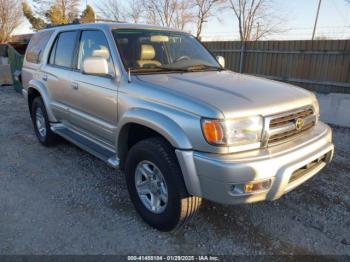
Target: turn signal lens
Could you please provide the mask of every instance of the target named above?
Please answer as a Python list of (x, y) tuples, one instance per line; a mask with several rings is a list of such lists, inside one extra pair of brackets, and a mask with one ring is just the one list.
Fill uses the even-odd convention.
[(250, 182), (244, 185), (244, 193), (253, 193), (253, 192), (265, 190), (269, 188), (271, 184), (271, 180), (264, 180), (266, 181), (254, 182)]
[(260, 144), (263, 126), (263, 118), (260, 116), (253, 116), (249, 117), (233, 119), (202, 119), (201, 123), (202, 125), (203, 134), (207, 142), (213, 145), (223, 145), (233, 147), (238, 151), (242, 150), (242, 151), (246, 150), (260, 147)]
[(203, 120), (202, 124), (202, 128), (204, 136), (208, 143), (215, 144), (225, 144), (224, 137), (224, 131), (220, 121), (216, 120)]
[(253, 192), (254, 186), (254, 184), (253, 183), (249, 183), (245, 185), (244, 188), (244, 192), (247, 193)]

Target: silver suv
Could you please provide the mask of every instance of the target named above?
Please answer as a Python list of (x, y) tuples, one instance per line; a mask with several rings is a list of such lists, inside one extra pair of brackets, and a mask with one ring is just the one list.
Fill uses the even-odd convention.
[(43, 30), (32, 37), (26, 53), (22, 74), (24, 88), (23, 93), (28, 103), (36, 134), (40, 142), (47, 147), (54, 144), (58, 135), (70, 141), (114, 167), (124, 171), (130, 197), (137, 211), (146, 222), (159, 230), (168, 231), (185, 222), (198, 210), (202, 198), (225, 204), (238, 204), (277, 199), (306, 181), (322, 169), (332, 158), (334, 149), (331, 130), (327, 125), (319, 121), (319, 107), (315, 95), (308, 91), (291, 85), (237, 73), (224, 69), (224, 59), (220, 57), (215, 58), (194, 36), (181, 31), (153, 26), (113, 23), (101, 24), (69, 25)]

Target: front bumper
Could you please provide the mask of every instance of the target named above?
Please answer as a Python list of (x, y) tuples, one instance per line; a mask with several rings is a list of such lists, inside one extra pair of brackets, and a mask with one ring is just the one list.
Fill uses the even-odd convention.
[[(297, 137), (293, 140), (277, 146), (246, 152), (231, 154), (214, 154), (191, 151), (187, 151), (175, 150), (181, 167), (188, 192), (193, 195), (202, 197), (215, 202), (226, 204), (234, 204), (249, 203), (266, 200), (275, 200), (300, 185), (320, 171), (333, 158), (334, 147), (332, 143), (332, 132), (329, 126), (320, 121), (313, 129), (308, 131)], [(266, 179), (271, 181), (269, 188), (251, 193), (237, 192), (237, 186), (254, 181), (265, 181)], [(310, 163), (317, 163), (312, 165), (312, 169)]]

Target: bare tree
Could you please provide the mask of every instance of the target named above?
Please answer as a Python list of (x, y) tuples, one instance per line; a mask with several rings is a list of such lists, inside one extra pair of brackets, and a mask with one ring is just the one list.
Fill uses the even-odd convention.
[(68, 18), (69, 22), (71, 22), (77, 18), (78, 17), (80, 0), (55, 0), (57, 7), (61, 9), (61, 14), (62, 12), (63, 16)]
[(127, 20), (134, 23), (139, 23), (141, 20), (144, 13), (144, 7), (142, 1), (143, 0), (130, 0), (126, 10), (127, 16)]
[(33, 29), (36, 31), (40, 30), (44, 28), (49, 24), (65, 24), (73, 22), (78, 18), (79, 12), (79, 6), (80, 0), (33, 0), (31, 5), (25, 0), (22, 3), (22, 8), (24, 16), (26, 17), (31, 24)]
[(21, 1), (15, 0), (0, 0), (0, 43), (2, 43), (6, 42), (10, 39), (11, 35), (16, 28), (18, 27), (21, 22), (22, 15), (21, 6)]
[(278, 28), (282, 21), (280, 18), (273, 13), (274, 8), (273, 4), (273, 0), (227, 0), (230, 8), (233, 12), (238, 21), (239, 31), (241, 41), (245, 41), (258, 40), (271, 34), (278, 32), (282, 31)]
[(209, 18), (214, 16), (214, 9), (219, 6), (219, 4), (223, 2), (222, 0), (195, 0), (194, 4), (196, 9), (196, 25), (197, 29), (196, 34), (197, 38), (199, 38), (202, 32), (204, 23), (206, 23), (207, 22)]
[(144, 3), (146, 11), (148, 21), (148, 23), (150, 19), (152, 23), (161, 24), (159, 25), (170, 27), (172, 24), (178, 4), (178, 0), (165, 0), (161, 1), (157, 0), (144, 0)]
[(146, 22), (152, 24), (157, 24), (168, 27), (174, 27), (180, 29), (184, 29), (186, 25), (190, 23), (193, 19), (193, 13), (191, 1), (185, 0), (161, 0), (163, 1), (155, 0), (144, 0), (144, 4), (146, 17)]
[(117, 0), (106, 0), (102, 1), (98, 1), (95, 5), (100, 17), (104, 19), (109, 19), (115, 21), (121, 21), (125, 20), (125, 11), (123, 7), (122, 6), (121, 1)]
[(33, 4), (34, 8), (36, 14), (39, 15), (43, 16), (50, 20), (52, 20), (52, 12), (54, 12), (54, 15), (58, 16), (57, 20), (58, 20), (62, 23), (68, 23), (72, 22), (78, 17), (80, 0), (33, 0)]
[(173, 24), (171, 25), (178, 29), (184, 30), (186, 26), (194, 21), (193, 3), (190, 1), (180, 1), (177, 6), (175, 13)]
[(25, 16), (32, 26), (33, 31), (37, 31), (41, 30), (47, 26), (47, 23), (41, 17), (37, 17), (33, 12), (31, 6), (25, 1), (23, 1), (22, 4), (23, 15)]

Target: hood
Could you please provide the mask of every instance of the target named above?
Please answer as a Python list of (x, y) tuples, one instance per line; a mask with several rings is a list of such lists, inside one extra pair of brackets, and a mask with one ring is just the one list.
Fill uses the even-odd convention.
[[(315, 103), (316, 99), (313, 93), (298, 87), (284, 83), (227, 71), (216, 72), (215, 70), (210, 72), (198, 72), (178, 74), (163, 74), (139, 75), (138, 79), (145, 83), (167, 89), (192, 100), (195, 100), (217, 109), (227, 118), (242, 117), (252, 115), (260, 115), (264, 116), (295, 109), (301, 107)], [(172, 101), (163, 101), (170, 105)]]

